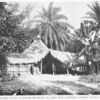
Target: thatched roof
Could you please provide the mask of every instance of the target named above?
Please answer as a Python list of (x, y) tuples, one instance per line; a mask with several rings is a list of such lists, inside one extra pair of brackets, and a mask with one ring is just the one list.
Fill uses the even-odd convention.
[(81, 56), (77, 58), (77, 55), (73, 53), (67, 52), (58, 51), (54, 50), (50, 50), (51, 55), (58, 60), (63, 63), (66, 64), (69, 62), (71, 62), (71, 63), (76, 65), (77, 64), (85, 64), (85, 60), (84, 56)]
[(7, 56), (8, 62), (8, 63), (13, 64), (25, 64), (32, 63), (36, 63), (40, 61), (50, 52), (51, 56), (55, 58), (61, 62), (66, 64), (68, 62), (73, 62), (75, 60), (76, 56), (76, 54), (68, 52), (64, 52), (55, 50), (52, 50), (48, 48), (47, 47), (42, 41), (40, 38), (36, 39), (23, 53), (17, 54), (19, 53), (15, 54), (17, 53), (10, 54)]
[(37, 53), (41, 53), (39, 52), (43, 53), (41, 52), (49, 50), (46, 45), (41, 41), (43, 40), (38, 39), (34, 41), (23, 53), (24, 54), (28, 53), (28, 54), (32, 53), (36, 54)]
[(26, 49), (23, 53), (19, 54), (14, 54), (16, 53), (8, 55), (8, 57), (7, 58), (9, 63), (12, 64), (17, 64), (32, 63), (36, 63), (40, 61), (42, 60), (40, 59), (43, 59), (49, 52), (49, 50), (45, 45), (40, 39), (38, 41), (38, 39), (34, 41), (29, 47), (29, 48)]
[(76, 57), (74, 53), (66, 52), (59, 51), (55, 50), (50, 50), (51, 55), (55, 58), (63, 63), (65, 63), (69, 61), (70, 62)]

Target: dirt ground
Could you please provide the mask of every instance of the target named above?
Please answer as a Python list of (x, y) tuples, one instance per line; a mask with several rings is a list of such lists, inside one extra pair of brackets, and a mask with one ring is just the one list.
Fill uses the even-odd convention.
[[(0, 83), (0, 91), (1, 95), (99, 95), (100, 93), (100, 83), (98, 80), (96, 83), (96, 79), (98, 79), (99, 81), (100, 78), (97, 77), (100, 77), (100, 76), (96, 77), (98, 76), (80, 76), (64, 75), (46, 75), (48, 74), (40, 75), (30, 75), (26, 74), (28, 75), (23, 75), (11, 81), (1, 82)], [(21, 93), (17, 92), (22, 89)], [(92, 80), (94, 79), (95, 81)]]

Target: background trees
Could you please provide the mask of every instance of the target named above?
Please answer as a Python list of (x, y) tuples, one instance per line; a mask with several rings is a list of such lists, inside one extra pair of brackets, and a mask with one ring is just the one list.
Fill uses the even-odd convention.
[[(98, 73), (98, 72), (100, 69), (99, 64), (100, 66), (100, 64), (97, 63), (99, 63), (99, 59), (98, 59), (100, 56), (100, 43), (99, 45), (100, 37), (100, 22), (99, 24), (100, 20), (99, 21), (100, 17), (100, 6), (98, 2), (94, 2), (91, 7), (89, 4), (88, 6), (90, 7), (90, 11), (88, 11), (85, 18), (83, 22), (81, 22), (80, 27), (79, 29), (75, 30), (76, 36), (75, 35), (76, 39), (74, 40), (77, 40), (79, 45), (80, 41), (82, 45), (83, 43), (83, 47), (81, 44), (81, 46), (76, 44), (70, 47), (73, 47), (71, 48), (75, 47), (74, 50), (74, 52), (77, 52), (77, 50), (79, 54), (80, 55), (84, 55), (86, 58), (86, 63), (87, 65), (89, 61), (92, 61), (92, 64), (90, 70), (91, 73)], [(80, 51), (79, 51), (76, 49), (78, 48), (80, 47)], [(95, 58), (95, 62), (94, 60)]]
[(27, 27), (24, 28), (22, 25), (23, 20), (29, 15), (32, 9), (32, 7), (25, 7), (27, 8), (20, 13), (18, 14), (15, 13), (19, 10), (18, 9), (19, 5), (17, 3), (15, 4), (8, 4), (4, 2), (0, 2), (0, 6), (1, 4), (0, 9), (0, 52), (3, 53), (8, 54), (6, 53), (18, 52), (22, 52), (31, 41), (30, 37), (27, 30)]

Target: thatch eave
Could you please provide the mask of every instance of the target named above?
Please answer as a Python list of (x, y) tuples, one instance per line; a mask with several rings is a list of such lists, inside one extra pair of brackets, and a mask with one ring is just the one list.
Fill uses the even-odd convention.
[(66, 52), (59, 51), (55, 50), (51, 50), (50, 48), (50, 52), (52, 56), (61, 62), (66, 64), (66, 62), (71, 62), (73, 59), (74, 58), (76, 57), (74, 53)]

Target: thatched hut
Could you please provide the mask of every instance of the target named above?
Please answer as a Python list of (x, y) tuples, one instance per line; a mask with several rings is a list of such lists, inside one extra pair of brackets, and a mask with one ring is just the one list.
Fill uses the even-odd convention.
[(31, 72), (32, 74), (32, 69), (35, 70), (34, 68), (38, 68), (37, 67), (38, 62), (41, 62), (44, 57), (49, 53), (49, 50), (48, 49), (40, 39), (36, 39), (29, 47), (30, 48), (27, 48), (24, 52), (19, 54), (16, 54), (12, 53), (14, 54), (9, 54), (7, 57), (8, 62), (7, 66), (8, 64), (7, 68), (7, 72), (11, 74), (11, 73), (15, 75), (21, 74), (24, 73), (29, 73)]
[(52, 74), (53, 72), (53, 74), (58, 73), (62, 74), (65, 73), (69, 73), (68, 70), (68, 68), (72, 65), (70, 64), (74, 63), (77, 56), (76, 54), (68, 52), (64, 52), (55, 50), (52, 50), (48, 48), (47, 47), (42, 41), (40, 38), (37, 38), (23, 53), (17, 54), (9, 54), (7, 57), (8, 62), (7, 66), (8, 64), (8, 70), (6, 70), (10, 73), (16, 74), (29, 73), (33, 74), (35, 73), (31, 70), (35, 70), (35, 68), (40, 68), (37, 70), (40, 70), (42, 74), (43, 73), (48, 73)]

